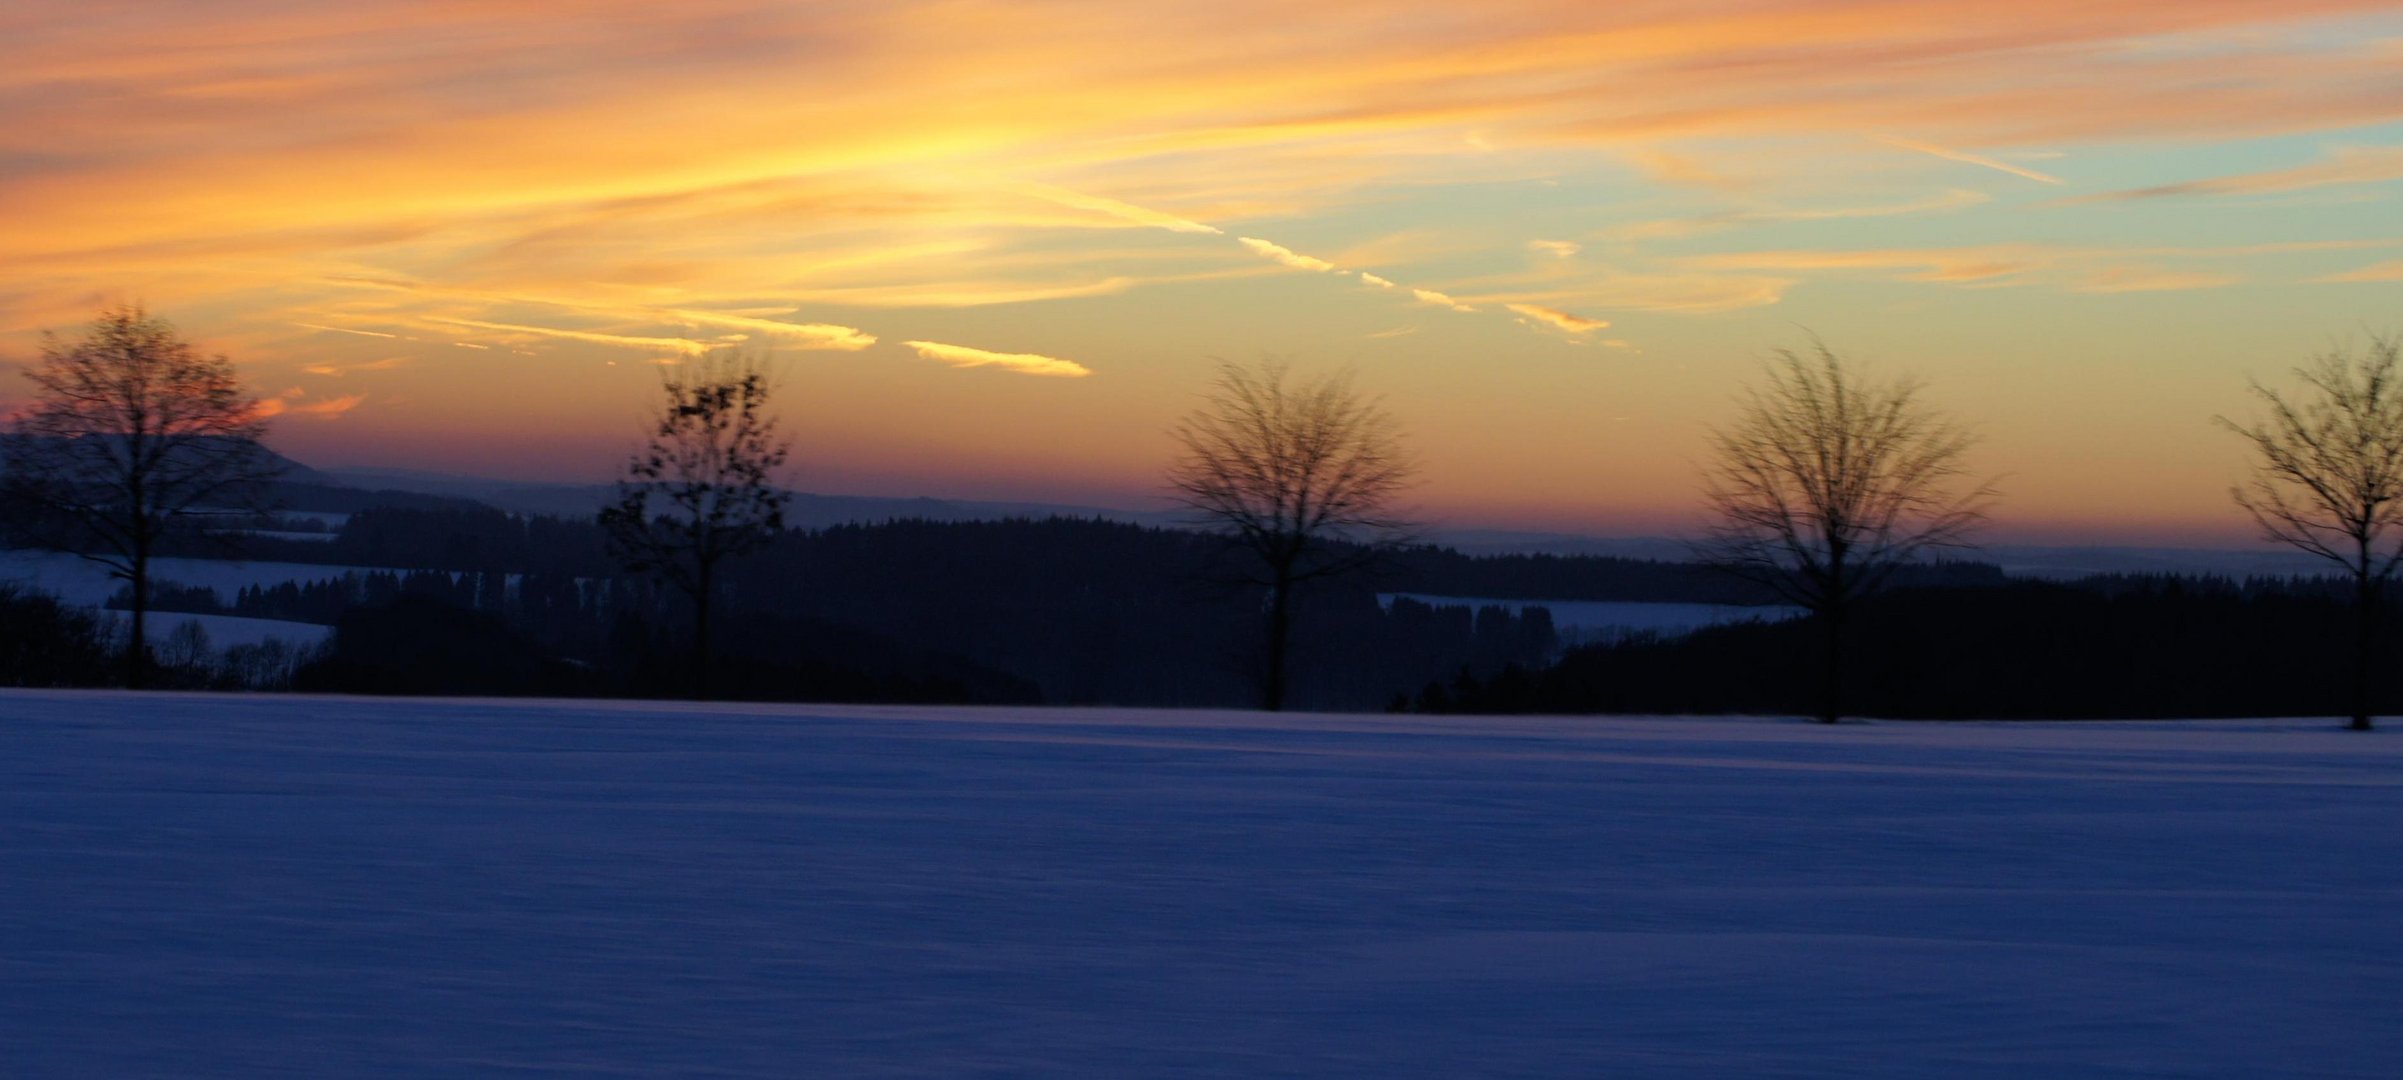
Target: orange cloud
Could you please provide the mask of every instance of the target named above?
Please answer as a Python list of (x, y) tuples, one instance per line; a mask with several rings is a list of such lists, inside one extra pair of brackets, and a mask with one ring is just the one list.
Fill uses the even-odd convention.
[(2076, 201), (2143, 199), (2190, 195), (2213, 196), (2271, 194), (2334, 186), (2387, 183), (2403, 179), (2403, 146), (2340, 147), (2322, 161), (2291, 168), (2226, 176), (2110, 193)]
[(1269, 241), (1239, 236), (1238, 241), (1246, 248), (1262, 256), (1291, 268), (1316, 272), (1331, 272), (1337, 269), (1333, 264), (1320, 259), (1300, 254)]
[(1877, 136), (1877, 141), (1896, 147), (1998, 171), (2043, 183), (2057, 185), (2064, 183), (2060, 178), (1988, 156), (1916, 140), (1887, 136)]
[(1091, 374), (1090, 369), (1072, 361), (1031, 353), (1001, 353), (968, 347), (925, 341), (906, 341), (904, 345), (914, 350), (923, 358), (935, 360), (960, 368), (993, 367), (1020, 374), (1060, 377), (1085, 377)]
[(341, 377), (352, 372), (388, 370), (408, 365), (409, 357), (396, 356), (373, 361), (348, 365), (320, 362), (303, 365), (300, 370), (306, 373), (323, 377)]
[(1070, 207), (1098, 212), (1133, 224), (1164, 229), (1174, 232), (1220, 235), (1223, 231), (1208, 225), (1112, 199), (1084, 194), (1047, 184), (1030, 184), (1021, 188), (1028, 194)]
[(500, 332), (514, 337), (529, 336), (555, 338), (587, 343), (642, 350), (684, 357), (700, 356), (729, 343), (724, 341), (706, 342), (680, 338), (643, 337), (522, 324), (514, 324), (435, 316), (429, 316), (426, 321), (442, 325)]
[(366, 401), (365, 395), (356, 394), (344, 395), (306, 404), (294, 404), (306, 394), (296, 387), (274, 396), (260, 399), (253, 412), (261, 419), (289, 415), (311, 416), (323, 420), (338, 419)]
[(2390, 260), (2355, 269), (2314, 279), (2321, 282), (2340, 283), (2370, 283), (2403, 281), (2403, 260)]
[(1610, 321), (1580, 316), (1534, 304), (1512, 303), (1505, 305), (1508, 310), (1535, 322), (1552, 327), (1572, 336), (1580, 336), (1611, 325)]
[(1431, 306), (1441, 307), (1460, 312), (1474, 312), (1478, 309), (1439, 291), (1417, 288), (1408, 290), (1419, 303)]

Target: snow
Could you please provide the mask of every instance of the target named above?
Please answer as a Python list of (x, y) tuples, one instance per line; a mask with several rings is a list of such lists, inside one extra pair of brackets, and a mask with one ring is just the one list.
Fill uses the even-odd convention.
[(1549, 609), (1555, 629), (1565, 644), (1609, 643), (1640, 632), (1675, 638), (1709, 626), (1751, 621), (1778, 621), (1802, 616), (1803, 609), (1789, 605), (1743, 605), (1673, 602), (1551, 600), (1514, 600), (1436, 596), (1423, 593), (1380, 594), (1379, 601), (1389, 606), (1397, 595), (1435, 606), (1505, 607), (1515, 614), (1534, 606)]
[[(359, 568), (338, 565), (180, 558), (153, 558), (149, 564), (152, 582), (171, 582), (189, 587), (208, 587), (217, 591), (222, 601), (230, 603), (240, 588), (253, 585), (266, 586), (339, 578), (346, 573), (365, 572)], [(102, 564), (68, 553), (21, 549), (0, 549), (0, 579), (55, 595), (66, 604), (97, 608), (123, 586)]]
[(1818, 726), (1779, 720), (1404, 718), (1233, 713), (406, 700), (12, 691), (0, 703), (0, 1059), (18, 1076), (842, 1076), (2379, 1077), (2402, 1075), (2403, 735), (2342, 733), (2329, 721)]
[(244, 535), (256, 537), (303, 542), (321, 542), (330, 543), (338, 538), (338, 534), (330, 532), (310, 532), (254, 529), (245, 531)]

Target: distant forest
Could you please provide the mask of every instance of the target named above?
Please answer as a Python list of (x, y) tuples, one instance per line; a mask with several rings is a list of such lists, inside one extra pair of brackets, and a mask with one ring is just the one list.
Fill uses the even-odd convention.
[[(788, 532), (729, 567), (715, 693), (730, 698), (882, 702), (1242, 707), (1250, 702), (1257, 669), (1258, 590), (1239, 584), (1223, 541), (1203, 533), (1056, 517), (988, 522), (903, 521)], [(218, 593), (163, 584), (154, 608), (334, 624), (329, 648), (289, 658), (236, 649), (212, 670), (187, 669), (182, 685), (285, 685), (298, 690), (372, 693), (675, 696), (682, 686), (684, 604), (652, 582), (617, 571), (593, 522), (513, 515), (468, 503), (436, 500), (361, 508), (329, 539), (247, 537), (244, 558), (327, 565), (322, 580)], [(1988, 564), (1923, 566), (1863, 606), (1848, 630), (1861, 660), (1847, 690), (1862, 716), (2052, 718), (2340, 713), (2348, 616), (2345, 594), (2333, 580), (2102, 576), (2066, 583), (2012, 581)], [(1379, 600), (1393, 593), (1509, 600), (1774, 603), (1762, 588), (1699, 565), (1591, 556), (1476, 556), (1424, 546), (1403, 551), (1366, 576), (1330, 581), (1302, 597), (1291, 700), (1308, 709), (1497, 713), (1808, 713), (1819, 637), (1807, 621), (1754, 622), (1565, 649), (1546, 608)], [(110, 677), (106, 651), (90, 619), (35, 595), (0, 596), (11, 644), (0, 652), (0, 677), (17, 684), (98, 684)], [(2375, 689), (2383, 711), (2403, 710), (2403, 674), (2386, 668)], [(221, 557), (221, 542), (187, 537), (179, 553)], [(2380, 611), (2388, 641), (2403, 641), (2403, 610)]]

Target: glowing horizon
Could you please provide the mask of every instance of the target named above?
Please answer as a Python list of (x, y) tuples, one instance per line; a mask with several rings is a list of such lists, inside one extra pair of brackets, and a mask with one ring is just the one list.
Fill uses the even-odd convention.
[(1428, 515), (1449, 524), (1660, 533), (1690, 522), (1702, 436), (1770, 352), (1821, 338), (1850, 359), (1923, 378), (1931, 396), (1985, 433), (1975, 466), (2003, 478), (1996, 536), (2242, 542), (2252, 530), (2226, 495), (2245, 458), (2209, 418), (2247, 412), (2246, 377), (2274, 380), (2316, 351), (2403, 327), (2403, 15), (2387, 0), (2192, 0), (2127, 4), (1829, 0), (1451, 5), (1333, 0), (1315, 5), (751, 0), (309, 4), (247, 0), (190, 7), (36, 0), (1, 14), (0, 359), (26, 360), (41, 329), (72, 333), (110, 300), (140, 300), (238, 367), (280, 409), (273, 443), (300, 461), (592, 481), (615, 471), (657, 386), (654, 364), (733, 344), (773, 356), (800, 490), (1125, 504), (1157, 496), (1174, 424), (1222, 356), (1352, 366), (1412, 434)]

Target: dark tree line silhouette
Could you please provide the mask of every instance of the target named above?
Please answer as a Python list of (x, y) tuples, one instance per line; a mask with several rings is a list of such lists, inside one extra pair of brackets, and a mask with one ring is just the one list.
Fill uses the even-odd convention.
[[(1166, 480), (1198, 529), (1160, 529), (1069, 519), (782, 529), (784, 445), (767, 410), (770, 384), (759, 363), (721, 355), (669, 372), (646, 445), (628, 463), (617, 501), (594, 520), (514, 515), (462, 501), (318, 485), (260, 445), (266, 411), (239, 387), (225, 358), (202, 356), (157, 317), (129, 306), (105, 312), (80, 339), (46, 338), (32, 401), (7, 434), (0, 542), (46, 545), (100, 561), (125, 583), (107, 607), (130, 613), (132, 634), (43, 596), (0, 588), (0, 683), (140, 685), (307, 688), (390, 693), (682, 694), (885, 701), (1042, 702), (1476, 711), (1757, 711), (1920, 716), (2228, 715), (2333, 710), (2360, 729), (2403, 702), (2403, 681), (2381, 653), (2401, 628), (2389, 584), (2403, 565), (2403, 367), (2391, 336), (2296, 367), (2291, 390), (2254, 384), (2262, 419), (2218, 422), (2247, 442), (2255, 468), (2232, 493), (2269, 539), (2326, 559), (2342, 576), (2273, 582), (2107, 576), (2066, 584), (2011, 582), (1992, 566), (1926, 556), (1969, 544), (1993, 497), (1966, 469), (1971, 432), (1926, 402), (1914, 380), (1868, 378), (1827, 349), (1782, 354), (1714, 436), (1702, 493), (1715, 523), (1691, 564), (1564, 556), (1475, 557), (1411, 541), (1416, 528), (1399, 504), (1414, 471), (1392, 418), (1345, 375), (1300, 379), (1283, 362), (1221, 366), (1208, 396), (1172, 433), (1181, 452)], [(1532, 601), (1612, 600), (1797, 606), (1810, 616), (1568, 649), (1543, 606), (1428, 602), (1390, 593)], [(253, 558), (384, 569), (221, 593), (153, 578), (154, 558), (222, 555), (237, 538)], [(333, 625), (324, 649), (209, 648), (205, 627), (186, 621), (154, 648), (144, 631), (154, 610)], [(353, 511), (341, 527), (294, 526), (271, 513), (277, 490)]]
[[(1903, 718), (2090, 719), (2342, 714), (2350, 707), (2351, 598), (2346, 584), (2328, 579), (2237, 583), (2187, 578), (2100, 578), (2061, 584), (2022, 582), (1996, 588), (1898, 588), (1862, 601), (1846, 628), (1858, 663), (1852, 708), (1856, 715)], [(1486, 713), (1808, 713), (1815, 704), (1816, 626), (1793, 622), (1720, 626), (1675, 639), (1639, 639), (1571, 650), (1549, 667), (1453, 677), (1423, 687), (1405, 704), (1422, 711)], [(2403, 672), (2389, 666), (2372, 675), (2368, 700), (2379, 711), (2403, 710)], [(2403, 624), (2403, 608), (2389, 602), (2374, 611), (2384, 634)]]

